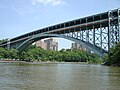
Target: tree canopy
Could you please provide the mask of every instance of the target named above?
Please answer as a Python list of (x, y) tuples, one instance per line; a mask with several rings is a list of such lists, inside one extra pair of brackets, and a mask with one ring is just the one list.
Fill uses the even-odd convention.
[(111, 65), (120, 66), (120, 44), (119, 42), (116, 46), (111, 48), (108, 54), (109, 55), (106, 55), (104, 59), (105, 61), (105, 65)]
[(71, 51), (70, 49), (63, 49), (59, 51), (57, 51), (45, 50), (39, 47), (36, 47), (32, 45), (30, 46), (23, 51), (19, 51), (15, 49), (12, 49), (8, 50), (4, 48), (0, 48), (0, 58), (3, 59), (16, 59), (28, 61), (57, 61), (72, 62), (84, 62), (95, 63), (99, 63), (100, 61), (99, 57), (97, 57), (99, 56), (93, 53), (94, 54), (92, 54), (85, 51), (79, 50), (76, 49)]

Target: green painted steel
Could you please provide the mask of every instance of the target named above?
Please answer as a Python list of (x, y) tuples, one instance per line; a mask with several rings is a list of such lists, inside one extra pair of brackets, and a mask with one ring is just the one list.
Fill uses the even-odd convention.
[(110, 11), (98, 14), (86, 17), (74, 20), (62, 23), (48, 27), (37, 30), (36, 31), (25, 34), (11, 39), (7, 41), (0, 44), (1, 47), (14, 48), (21, 50), (22, 50), (29, 45), (34, 42), (38, 40), (50, 37), (60, 37), (71, 40), (75, 42), (79, 43), (92, 51), (93, 51), (99, 55), (102, 56), (106, 53), (108, 52), (111, 47), (115, 46), (116, 43), (120, 42), (120, 9), (116, 9), (114, 10), (110, 10)]

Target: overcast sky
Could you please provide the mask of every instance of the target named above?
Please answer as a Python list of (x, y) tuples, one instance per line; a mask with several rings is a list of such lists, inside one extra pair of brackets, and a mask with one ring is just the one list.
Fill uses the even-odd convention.
[[(120, 6), (120, 0), (0, 0), (0, 39), (8, 38), (12, 38), (38, 29), (49, 26), (59, 23), (67, 21), (72, 20), (83, 17), (92, 15), (103, 12), (113, 9), (119, 8)], [(71, 42), (66, 40), (60, 39), (59, 40), (59, 49), (64, 48), (70, 48), (71, 44), (70, 44)], [(64, 45), (63, 43), (64, 41)]]

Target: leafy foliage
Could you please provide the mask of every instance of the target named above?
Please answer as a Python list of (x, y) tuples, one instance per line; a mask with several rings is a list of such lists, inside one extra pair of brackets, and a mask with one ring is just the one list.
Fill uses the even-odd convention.
[(76, 50), (76, 49), (72, 51), (70, 49), (64, 50), (66, 49), (63, 49), (59, 51), (44, 50), (44, 49), (36, 47), (32, 45), (30, 46), (23, 51), (21, 52), (15, 49), (8, 50), (4, 48), (0, 48), (0, 58), (5, 58), (14, 59), (18, 59), (28, 61), (58, 61), (73, 62), (84, 62), (95, 63), (99, 63), (99, 58), (96, 54), (92, 54), (85, 52), (87, 51)]
[(19, 58), (19, 54), (18, 56), (19, 51), (15, 49), (12, 49), (8, 50), (5, 48), (0, 48), (0, 58), (5, 59), (15, 59)]
[(4, 40), (0, 40), (0, 44), (1, 43), (8, 41), (8, 39), (2, 39)]
[(105, 63), (107, 65), (111, 65), (120, 66), (120, 43), (118, 43), (115, 47), (111, 48), (109, 53), (107, 53), (109, 54), (104, 57)]

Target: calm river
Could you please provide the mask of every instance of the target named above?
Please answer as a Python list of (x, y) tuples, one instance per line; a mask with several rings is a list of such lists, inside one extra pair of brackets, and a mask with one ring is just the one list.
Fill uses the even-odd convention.
[(120, 68), (118, 67), (110, 67), (98, 65), (77, 64), (49, 64), (23, 63), (0, 63), (0, 90), (120, 90)]

